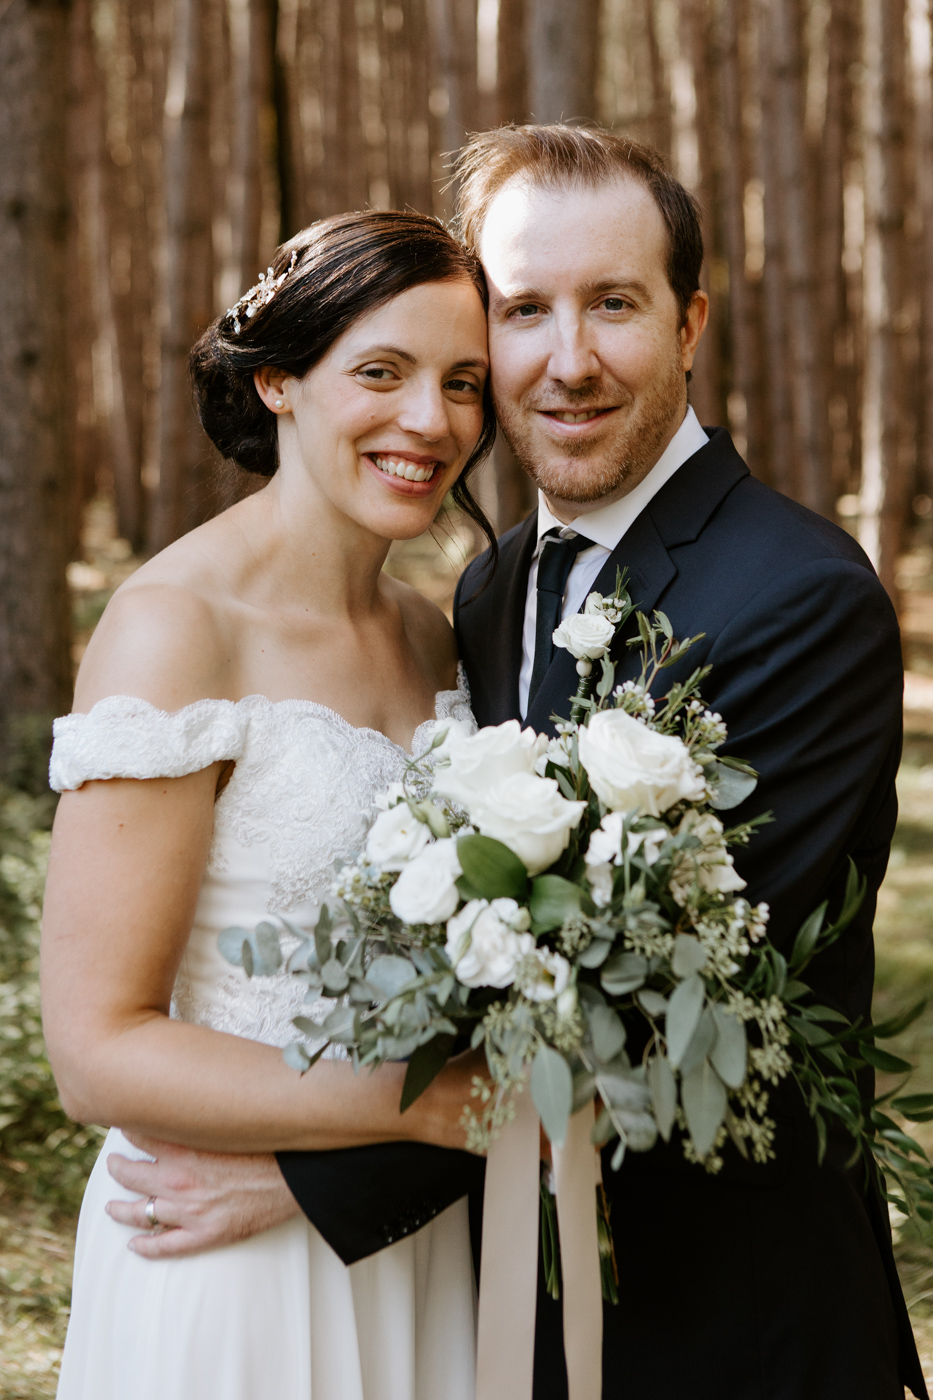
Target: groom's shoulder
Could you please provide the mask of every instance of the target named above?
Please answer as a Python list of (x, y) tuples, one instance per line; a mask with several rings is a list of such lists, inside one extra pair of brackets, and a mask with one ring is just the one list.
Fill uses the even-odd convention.
[(502, 586), (512, 582), (515, 570), (537, 513), (533, 511), (530, 515), (497, 538), (495, 551), (490, 547), (470, 561), (461, 575), (457, 585), (455, 599), (455, 613), (465, 604), (477, 602), (486, 595), (496, 598)]

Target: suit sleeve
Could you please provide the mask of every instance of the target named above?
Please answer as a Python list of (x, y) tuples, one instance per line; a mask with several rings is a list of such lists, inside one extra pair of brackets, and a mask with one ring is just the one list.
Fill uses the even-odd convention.
[(825, 955), (819, 979), (850, 1014), (866, 1014), (870, 1003), (873, 963), (871, 928), (877, 889), (883, 878), (897, 811), (894, 783), (900, 755), (903, 677), (898, 625), (891, 603), (873, 572), (857, 563), (838, 559), (816, 561), (791, 572), (755, 595), (718, 636), (707, 657), (713, 668), (703, 692), (729, 725), (727, 751), (750, 762), (759, 772), (759, 787), (743, 806), (725, 816), (730, 823), (769, 811), (774, 817), (736, 855), (736, 866), (748, 882), (748, 897), (771, 904), (770, 938), (786, 950), (803, 920), (824, 900), (839, 901), (851, 855), (869, 885), (861, 913), (840, 945)]

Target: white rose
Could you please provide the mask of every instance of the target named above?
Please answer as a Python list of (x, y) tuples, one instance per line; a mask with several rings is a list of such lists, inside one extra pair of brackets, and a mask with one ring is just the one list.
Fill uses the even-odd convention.
[(367, 860), (384, 871), (400, 871), (424, 850), (430, 839), (429, 827), (413, 815), (406, 802), (402, 802), (381, 812), (376, 818), (366, 838), (365, 853)]
[[(603, 818), (599, 828), (592, 832), (585, 858), (586, 864), (595, 867), (611, 861), (618, 866), (622, 864), (621, 846), (624, 826), (625, 814), (621, 812), (609, 812)], [(626, 842), (628, 854), (633, 855), (640, 850), (647, 866), (653, 865), (659, 857), (659, 848), (670, 834), (666, 827), (654, 827), (644, 831), (629, 831)]]
[(615, 625), (605, 614), (584, 612), (568, 616), (553, 632), (552, 638), (555, 645), (567, 649), (575, 659), (597, 660), (606, 655), (615, 632)]
[(699, 801), (706, 791), (702, 772), (679, 737), (659, 734), (620, 709), (600, 711), (580, 730), (578, 739), (580, 760), (598, 797), (613, 811), (635, 811), (656, 817), (680, 800)]
[(448, 920), (446, 949), (460, 982), (469, 987), (487, 986), (503, 988), (512, 984), (519, 963), (535, 949), (535, 937), (526, 931), (530, 922), (528, 911), (509, 898), (499, 898), (491, 902), (481, 899), (471, 901), (455, 916)]
[(408, 925), (430, 924), (441, 922), (449, 918), (457, 908), (460, 896), (455, 883), (462, 871), (457, 855), (457, 838), (447, 838), (428, 844), (416, 858), (406, 865), (390, 892), (390, 905), (395, 915)]
[(612, 901), (614, 881), (614, 867), (612, 863), (606, 862), (597, 864), (588, 864), (586, 874), (590, 886), (594, 904), (600, 908), (608, 906)]
[(671, 880), (671, 893), (680, 906), (686, 905), (694, 880), (707, 893), (730, 893), (745, 889), (746, 883), (734, 868), (733, 858), (722, 840), (723, 824), (711, 813), (700, 814), (690, 811), (685, 814), (678, 828), (678, 835), (687, 831), (702, 843), (700, 849), (686, 852)]
[(525, 772), (515, 772), (473, 799), (469, 809), (472, 820), (481, 833), (498, 840), (509, 847), (523, 862), (531, 875), (538, 874), (557, 859), (567, 846), (571, 830), (578, 825), (586, 805), (583, 801), (569, 801), (561, 796), (556, 781)]
[(384, 811), (395, 806), (405, 795), (405, 790), (402, 782), (392, 782), (384, 792), (376, 797), (374, 804), (377, 810)]
[(539, 1002), (555, 1000), (567, 989), (571, 970), (569, 962), (561, 955), (545, 948), (537, 948), (534, 953), (533, 957), (529, 957), (522, 971), (522, 990), (531, 1000)]
[(516, 719), (499, 725), (484, 727), (475, 734), (464, 733), (462, 729), (451, 729), (436, 751), (438, 764), (433, 783), (434, 790), (469, 810), (474, 799), (482, 796), (495, 784), (515, 773), (532, 773), (539, 756), (547, 747), (547, 736), (536, 734), (530, 727), (523, 730)]

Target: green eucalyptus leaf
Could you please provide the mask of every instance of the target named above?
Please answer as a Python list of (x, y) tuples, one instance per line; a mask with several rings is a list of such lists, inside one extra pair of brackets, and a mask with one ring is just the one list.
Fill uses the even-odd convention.
[(417, 1047), (409, 1059), (401, 1096), (400, 1110), (403, 1114), (429, 1085), (446, 1064), (455, 1041), (455, 1034), (436, 1034), (432, 1031), (431, 1038)]
[(305, 1072), (310, 1068), (311, 1056), (305, 1047), (300, 1042), (292, 1042), (283, 1049), (283, 1059), (289, 1067), (301, 1073)]
[(534, 924), (540, 932), (546, 932), (560, 927), (567, 919), (579, 914), (583, 892), (578, 885), (557, 875), (541, 875), (532, 882), (529, 909)]
[(334, 996), (339, 995), (347, 989), (350, 980), (344, 965), (336, 958), (331, 956), (321, 969), (321, 975), (327, 994)]
[(546, 1045), (541, 1045), (533, 1061), (530, 1078), (531, 1093), (540, 1118), (550, 1141), (558, 1147), (564, 1144), (573, 1101), (573, 1081), (569, 1066), (563, 1055)]
[(683, 1077), (681, 1084), (681, 1099), (689, 1133), (699, 1157), (705, 1157), (711, 1150), (727, 1110), (727, 1092), (708, 1060), (703, 1060), (690, 1074)]
[(253, 948), (251, 940), (249, 936), (243, 942), (241, 952), (242, 966), (248, 978), (252, 978), (254, 971), (254, 965)]
[(612, 942), (602, 939), (595, 939), (578, 954), (577, 960), (580, 965), (588, 969), (594, 969), (601, 966), (605, 962), (612, 947)]
[(708, 1005), (702, 1013), (689, 1043), (680, 1062), (679, 1068), (683, 1077), (689, 1075), (709, 1054), (716, 1039), (716, 1025)]
[(582, 1069), (573, 1075), (573, 1090), (572, 1113), (576, 1113), (586, 1106), (594, 1097), (596, 1090), (596, 1076), (586, 1069)]
[(585, 1014), (594, 1052), (598, 1061), (602, 1064), (606, 1064), (615, 1058), (623, 1047), (626, 1040), (626, 1032), (621, 1020), (614, 1010), (601, 1001), (596, 1001), (585, 1005)]
[(347, 1045), (353, 1044), (357, 1038), (355, 1029), (356, 1013), (352, 1007), (337, 1007), (326, 1017), (320, 1028), (331, 1040), (337, 1043)]
[(719, 811), (729, 810), (741, 804), (757, 787), (758, 779), (754, 774), (732, 767), (718, 759), (707, 765), (705, 771), (711, 789), (710, 806)]
[(930, 1121), (933, 1116), (933, 1094), (916, 1094), (897, 1098), (891, 1101), (891, 1107), (900, 1113), (910, 1121), (917, 1122)]
[(674, 1069), (679, 1066), (699, 1021), (705, 996), (705, 988), (701, 977), (695, 973), (680, 982), (670, 997), (666, 1019), (666, 1034), (668, 1057)]
[(243, 946), (249, 937), (249, 930), (238, 926), (232, 926), (222, 930), (218, 936), (218, 946), (223, 957), (231, 964), (239, 967), (243, 966)]
[(628, 952), (620, 952), (609, 956), (602, 965), (600, 973), (600, 984), (609, 996), (621, 996), (641, 987), (647, 975), (648, 967), (648, 960), (641, 955)]
[(695, 935), (680, 933), (676, 936), (672, 962), (672, 969), (675, 975), (680, 978), (685, 978), (702, 971), (707, 962), (707, 953)]
[(800, 965), (806, 963), (812, 955), (822, 930), (827, 906), (825, 900), (805, 921), (798, 933), (795, 940), (790, 960), (791, 967), (795, 970), (799, 970)]
[(385, 954), (373, 960), (367, 971), (366, 979), (377, 991), (382, 998), (387, 1000), (396, 996), (407, 986), (417, 979), (418, 971), (409, 959), (392, 954)]
[(719, 1076), (728, 1087), (737, 1090), (744, 1084), (747, 1067), (747, 1039), (744, 1024), (734, 1015), (715, 1002), (712, 1006), (712, 1014), (716, 1025), (717, 1037), (710, 1053), (711, 1061)]
[(677, 1088), (675, 1076), (670, 1064), (664, 1055), (654, 1055), (647, 1065), (647, 1080), (658, 1130), (664, 1141), (669, 1141), (675, 1118), (677, 1102)]
[(502, 897), (512, 898), (522, 904), (528, 899), (528, 873), (521, 860), (503, 843), (482, 835), (472, 834), (458, 838), (457, 853), (463, 873), (456, 883), (465, 898), (485, 898), (491, 900)]
[(647, 1013), (653, 1017), (658, 1017), (667, 1013), (669, 1005), (668, 999), (656, 991), (649, 989), (643, 989), (637, 993), (637, 1000)]

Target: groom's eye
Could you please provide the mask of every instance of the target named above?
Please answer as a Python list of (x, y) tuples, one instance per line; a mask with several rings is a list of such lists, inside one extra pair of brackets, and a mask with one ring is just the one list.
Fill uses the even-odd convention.
[(605, 297), (602, 304), (605, 310), (612, 312), (627, 310), (628, 303), (622, 297), (614, 296)]
[(538, 314), (542, 308), (536, 304), (531, 303), (518, 306), (513, 314), (521, 318), (528, 319)]

